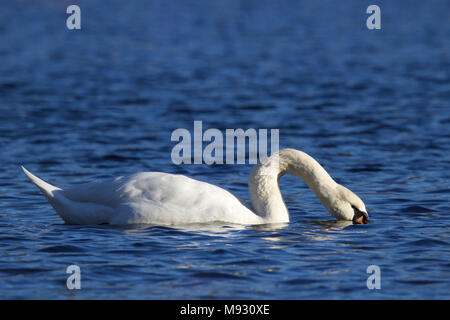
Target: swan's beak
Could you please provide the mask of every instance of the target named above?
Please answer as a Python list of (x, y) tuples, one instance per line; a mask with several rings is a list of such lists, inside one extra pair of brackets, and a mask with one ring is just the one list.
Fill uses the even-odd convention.
[(357, 211), (354, 216), (352, 221), (353, 221), (354, 224), (368, 224), (369, 220), (369, 217), (367, 213), (365, 213), (367, 212)]

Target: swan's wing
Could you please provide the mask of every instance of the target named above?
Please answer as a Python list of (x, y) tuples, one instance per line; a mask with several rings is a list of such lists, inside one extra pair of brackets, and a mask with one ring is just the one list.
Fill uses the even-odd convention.
[(121, 202), (117, 191), (122, 184), (123, 177), (119, 177), (115, 179), (98, 182), (94, 182), (72, 186), (66, 189), (54, 192), (54, 198), (50, 202), (57, 212), (66, 222), (76, 224), (96, 224), (109, 223), (117, 213), (120, 208)]
[(94, 203), (114, 208), (120, 206), (120, 199), (118, 196), (118, 189), (123, 185), (125, 178), (121, 176), (120, 177), (113, 179), (98, 182), (98, 181), (82, 184), (74, 185), (69, 188), (63, 190), (62, 193), (67, 199), (77, 202), (82, 203)]
[(119, 177), (113, 180), (83, 184), (64, 189), (56, 188), (23, 169), (32, 182), (38, 186), (51, 204), (64, 221), (75, 224), (97, 224), (106, 223), (119, 224), (142, 223), (167, 224), (179, 224), (213, 222), (215, 221), (248, 224), (262, 223), (262, 219), (250, 210), (234, 196), (226, 190), (208, 183), (192, 179), (185, 176), (154, 172), (141, 173), (126, 177)]
[(66, 223), (73, 224), (92, 224), (90, 225), (108, 223), (116, 212), (116, 207), (110, 207), (108, 203), (104, 203), (81, 201), (77, 201), (67, 198), (64, 191), (54, 191), (54, 197), (48, 200), (59, 215)]
[(152, 223), (167, 224), (200, 223), (217, 221), (243, 223), (260, 223), (260, 218), (239, 201), (236, 197), (226, 190), (211, 184), (186, 177), (187, 176), (153, 172), (147, 172), (134, 175), (128, 178), (118, 190), (119, 195), (123, 209), (131, 208), (131, 210), (122, 215), (117, 215), (113, 222), (118, 224), (131, 223), (136, 221)]

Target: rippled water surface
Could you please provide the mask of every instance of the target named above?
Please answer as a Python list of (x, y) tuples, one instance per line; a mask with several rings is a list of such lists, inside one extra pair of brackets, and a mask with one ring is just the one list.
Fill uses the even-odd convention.
[[(313, 299), (450, 298), (449, 227), (450, 125), (450, 28), (449, 1), (381, 1), (382, 30), (369, 31), (365, 24), (368, 1), (76, 1), (82, 9), (82, 30), (70, 31), (65, 27), (67, 1), (12, 1), (0, 3), (0, 298), (88, 299), (111, 298), (177, 299), (182, 298)], [(21, 164), (59, 187), (142, 171), (162, 171), (183, 174), (224, 187), (246, 200), (249, 165), (173, 165), (170, 158), (172, 131), (177, 128), (193, 129), (193, 120), (202, 120), (204, 128), (279, 128), (280, 146), (300, 149), (314, 156), (336, 180), (357, 193), (365, 202), (372, 219), (368, 225), (338, 225), (300, 179), (284, 176), (279, 182), (292, 219), (288, 225), (251, 227), (215, 225), (199, 225), (174, 228), (144, 225), (122, 227), (66, 225), (19, 169)], [(66, 289), (66, 267), (74, 263), (80, 266), (82, 290)], [(379, 265), (381, 272), (381, 290), (369, 290), (366, 285), (368, 265)]]

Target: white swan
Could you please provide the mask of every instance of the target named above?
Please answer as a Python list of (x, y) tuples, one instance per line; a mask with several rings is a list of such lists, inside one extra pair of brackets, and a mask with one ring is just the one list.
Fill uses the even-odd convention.
[(359, 224), (368, 223), (368, 215), (364, 204), (361, 199), (352, 192), (334, 181), (321, 165), (306, 153), (293, 149), (283, 149), (270, 156), (266, 164), (259, 164), (254, 167), (249, 179), (249, 190), (252, 207), (248, 207), (225, 189), (180, 175), (156, 172), (145, 172), (102, 182), (94, 182), (81, 185), (64, 190), (51, 185), (38, 178), (22, 167), (26, 175), (41, 191), (62, 219), (68, 224), (101, 224), (106, 223), (118, 225), (145, 223), (167, 225), (214, 222), (248, 224), (289, 223), (289, 214), (281, 195), (278, 184), (279, 178), (286, 173), (294, 174), (303, 179), (329, 212), (338, 220), (351, 220)]

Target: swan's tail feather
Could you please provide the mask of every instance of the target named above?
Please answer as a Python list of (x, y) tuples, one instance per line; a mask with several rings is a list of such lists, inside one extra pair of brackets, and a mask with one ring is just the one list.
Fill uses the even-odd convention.
[(53, 196), (53, 191), (57, 190), (61, 190), (61, 189), (50, 184), (44, 181), (31, 173), (25, 168), (21, 166), (22, 169), (27, 176), (33, 184), (35, 184), (47, 198), (52, 198)]
[[(72, 200), (65, 195), (63, 190), (50, 184), (35, 176), (22, 166), (24, 172), (33, 184), (35, 184), (41, 191), (58, 214), (66, 223), (73, 224), (98, 224), (108, 222), (109, 217), (113, 214), (113, 210), (111, 207), (93, 202), (80, 200)], [(54, 192), (56, 191), (62, 191), (60, 192)]]

